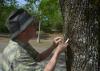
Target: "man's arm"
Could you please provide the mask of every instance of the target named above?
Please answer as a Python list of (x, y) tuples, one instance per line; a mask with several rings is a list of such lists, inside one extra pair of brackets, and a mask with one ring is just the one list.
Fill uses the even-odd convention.
[(56, 37), (55, 39), (54, 37), (53, 43), (48, 49), (38, 55), (37, 60), (39, 62), (47, 58), (58, 45), (60, 41), (61, 42), (64, 40), (60, 37)]
[(55, 52), (48, 64), (46, 66), (44, 70), (45, 71), (54, 71), (57, 61), (58, 58), (61, 52), (66, 48), (67, 48), (68, 44), (69, 43), (67, 43), (69, 39), (64, 43), (59, 44), (55, 51)]
[(39, 62), (47, 58), (51, 53), (54, 49), (53, 45), (46, 50), (38, 55), (37, 60)]
[(46, 66), (44, 70), (45, 71), (54, 71), (58, 57), (59, 57), (59, 53), (55, 52), (48, 64)]

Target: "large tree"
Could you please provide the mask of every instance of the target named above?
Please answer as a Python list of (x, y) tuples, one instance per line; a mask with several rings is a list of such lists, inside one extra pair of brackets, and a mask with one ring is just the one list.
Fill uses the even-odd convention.
[(99, 42), (98, 35), (99, 37), (99, 33), (98, 29), (99, 31), (100, 15), (99, 11), (100, 5), (100, 1), (98, 0), (60, 0), (61, 9), (64, 21), (64, 31), (65, 37), (71, 38), (70, 39), (70, 47), (65, 51), (67, 51), (66, 53), (66, 57), (67, 71), (98, 71), (98, 52)]

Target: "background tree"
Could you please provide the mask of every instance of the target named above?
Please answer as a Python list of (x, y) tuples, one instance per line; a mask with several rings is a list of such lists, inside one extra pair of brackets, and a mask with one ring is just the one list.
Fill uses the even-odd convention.
[(43, 21), (41, 28), (42, 26), (43, 31), (44, 31), (48, 32), (49, 30), (49, 32), (53, 30), (55, 30), (62, 31), (62, 27), (60, 26), (63, 26), (62, 21), (61, 13), (60, 10), (59, 1), (57, 0), (41, 0), (40, 6), (39, 7), (39, 11), (41, 11), (42, 15), (42, 23)]
[[(0, 0), (0, 6), (1, 4), (0, 9), (0, 13), (1, 11), (0, 15), (1, 19), (0, 17), (0, 25), (3, 27), (0, 27), (0, 32), (8, 32), (4, 25), (5, 21), (6, 20), (8, 16), (11, 11), (17, 8), (23, 8), (28, 11), (31, 15), (33, 15), (37, 16), (39, 20), (41, 20), (41, 24), (42, 22), (41, 27), (42, 31), (46, 32), (50, 32), (54, 30), (56, 31), (56, 30), (60, 32), (62, 32), (62, 27), (61, 27), (62, 25), (63, 27), (61, 14), (59, 6), (59, 1), (57, 0), (22, 0), (25, 1), (25, 4), (22, 5), (18, 3), (18, 0)], [(41, 19), (40, 17), (40, 11), (41, 13)], [(4, 16), (4, 18), (1, 17)]]
[(100, 15), (99, 11), (100, 5), (100, 1), (98, 0), (60, 0), (61, 9), (64, 20), (64, 24), (65, 28), (64, 26), (65, 37), (69, 37), (71, 41), (70, 40), (71, 45), (70, 43), (70, 48), (67, 49), (66, 51), (67, 51), (66, 55), (67, 71), (98, 71), (98, 51), (99, 43), (98, 43), (99, 41), (98, 36), (99, 38), (99, 33)]
[(14, 0), (11, 2), (10, 2), (7, 0), (0, 0), (0, 33), (7, 33), (8, 31), (5, 26), (6, 20), (10, 12), (15, 9), (15, 3), (11, 3), (16, 1)]

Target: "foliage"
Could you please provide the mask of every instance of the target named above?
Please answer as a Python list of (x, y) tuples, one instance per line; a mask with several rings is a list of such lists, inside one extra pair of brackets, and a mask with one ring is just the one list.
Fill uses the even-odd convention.
[(8, 4), (4, 1), (3, 0), (0, 4), (0, 32), (3, 33), (7, 33), (8, 31), (6, 27), (5, 26), (6, 20), (10, 12), (16, 8), (13, 6), (9, 6), (5, 4)]
[[(11, 11), (17, 8), (23, 8), (28, 11), (31, 15), (34, 15), (38, 17), (36, 18), (40, 19), (38, 20), (42, 22), (41, 27), (42, 30), (46, 32), (50, 32), (54, 29), (60, 31), (62, 31), (63, 23), (62, 24), (62, 19), (61, 15), (60, 8), (58, 0), (25, 0), (26, 2), (26, 4), (21, 6), (22, 5), (18, 5), (17, 0), (0, 0), (0, 13), (1, 11), (0, 16), (0, 32), (8, 32), (6, 28), (5, 29), (5, 25), (4, 25), (6, 20), (8, 16)], [(2, 17), (3, 15), (3, 19)]]
[[(44, 22), (43, 21), (42, 26), (44, 26), (43, 31), (44, 30), (45, 32), (44, 27), (46, 29), (48, 29), (48, 27), (45, 27), (46, 24), (48, 24), (49, 25), (50, 24), (49, 28), (51, 30), (52, 32), (52, 28), (53, 29), (57, 30), (62, 31), (62, 27), (63, 23), (62, 25), (62, 19), (61, 15), (60, 8), (58, 0), (42, 0), (40, 6), (39, 7), (39, 11), (41, 11), (42, 15), (42, 19), (45, 19), (43, 20)], [(48, 21), (49, 23), (47, 23)], [(47, 21), (45, 21), (45, 20), (46, 20)]]

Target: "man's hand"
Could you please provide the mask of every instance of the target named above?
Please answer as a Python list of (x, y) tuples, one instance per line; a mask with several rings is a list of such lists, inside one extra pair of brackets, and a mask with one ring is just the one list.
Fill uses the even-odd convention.
[(53, 47), (57, 47), (59, 44), (60, 43), (64, 42), (64, 39), (61, 37), (57, 37), (53, 39)]
[(66, 47), (67, 49), (69, 39), (68, 39), (64, 42), (60, 42), (58, 46), (57, 47), (55, 52), (61, 53)]
[(46, 66), (45, 65), (44, 71), (54, 71), (57, 61), (58, 58), (60, 53), (66, 48), (67, 48), (69, 39), (66, 39), (68, 40), (64, 42), (59, 40), (61, 40), (61, 38), (59, 39), (58, 37), (59, 41), (57, 41), (58, 47), (57, 45), (56, 50), (52, 57)]

